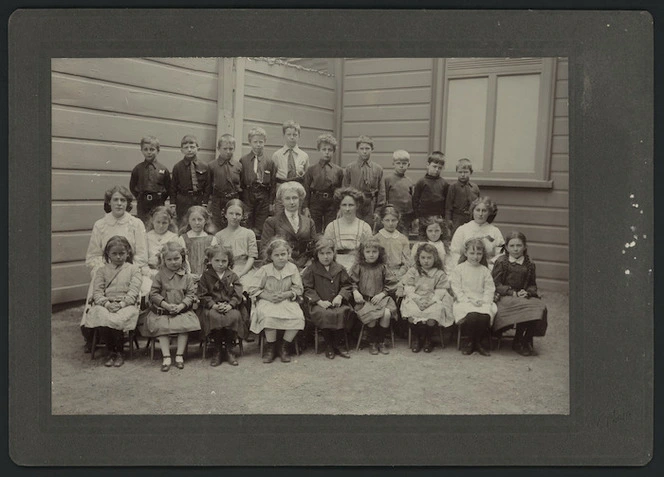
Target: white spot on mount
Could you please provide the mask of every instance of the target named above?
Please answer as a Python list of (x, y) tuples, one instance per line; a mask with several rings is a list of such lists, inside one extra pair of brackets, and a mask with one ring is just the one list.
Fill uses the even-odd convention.
[(625, 275), (630, 275), (630, 273), (631, 273), (629, 269), (626, 269), (625, 271)]

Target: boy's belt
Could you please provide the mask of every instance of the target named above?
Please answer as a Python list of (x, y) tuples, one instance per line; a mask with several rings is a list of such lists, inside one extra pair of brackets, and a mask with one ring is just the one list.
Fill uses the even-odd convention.
[(315, 196), (320, 197), (327, 199), (328, 198), (332, 198), (334, 194), (334, 191), (328, 192), (323, 192), (315, 190), (313, 190), (312, 189), (311, 194)]
[(237, 191), (229, 192), (223, 192), (215, 191), (213, 194), (214, 197), (228, 199), (235, 198), (239, 197), (239, 193)]
[(362, 194), (369, 197), (374, 198), (378, 195), (378, 191), (362, 191)]
[(251, 184), (251, 187), (258, 190), (262, 190), (269, 189), (270, 186), (262, 183), (256, 182), (255, 182)]
[(205, 191), (201, 190), (193, 191), (194, 190), (190, 190), (188, 191), (182, 192), (183, 195), (187, 195), (194, 196), (203, 195)]
[(160, 200), (162, 196), (162, 192), (144, 192), (142, 195), (142, 199), (147, 201)]
[(353, 249), (340, 249), (335, 252), (339, 255), (344, 255), (353, 253), (356, 251)]

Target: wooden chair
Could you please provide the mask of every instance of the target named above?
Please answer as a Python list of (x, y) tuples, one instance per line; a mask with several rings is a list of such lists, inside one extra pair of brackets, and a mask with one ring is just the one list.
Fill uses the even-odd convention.
[[(124, 333), (124, 343), (129, 344), (130, 358), (133, 358), (134, 344), (137, 350), (140, 349), (137, 336), (136, 329), (135, 327), (134, 329)], [(91, 355), (91, 360), (94, 359), (97, 348), (105, 346), (105, 343), (102, 342), (99, 335), (99, 328), (93, 328), (90, 353)], [(86, 307), (83, 314), (88, 313), (93, 305), (93, 301), (91, 295), (92, 289), (90, 286), (89, 291), (89, 295), (86, 301)], [(139, 294), (135, 306), (140, 310), (142, 301), (142, 297)]]
[[(509, 339), (513, 341), (515, 337), (516, 328), (515, 325), (511, 325), (502, 329), (498, 331), (492, 331), (491, 333), (492, 337), (496, 338), (497, 342), (496, 350), (500, 350), (501, 346), (502, 339)], [(510, 331), (512, 333), (505, 333)]]

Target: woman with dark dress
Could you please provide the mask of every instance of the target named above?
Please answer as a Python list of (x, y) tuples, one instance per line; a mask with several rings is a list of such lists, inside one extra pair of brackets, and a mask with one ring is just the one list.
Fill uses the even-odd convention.
[(277, 235), (286, 239), (292, 248), (291, 259), (300, 270), (306, 266), (310, 259), (310, 251), (315, 240), (316, 233), (314, 221), (300, 212), (300, 207), (305, 197), (305, 189), (299, 182), (291, 181), (282, 184), (277, 193), (276, 200), (282, 203), (284, 207), (284, 211), (267, 219), (263, 226), (261, 237), (261, 249), (265, 249), (266, 245)]
[(528, 258), (526, 237), (522, 232), (513, 231), (506, 238), (505, 246), (507, 254), (499, 257), (495, 262), (492, 274), (496, 288), (496, 293), (499, 297), (497, 304), (498, 310), (492, 326), (494, 331), (502, 331), (516, 324), (516, 331), (512, 346), (515, 351), (524, 356), (535, 354), (533, 347), (533, 336), (545, 336), (547, 325), (547, 309), (545, 304), (540, 300), (537, 288), (535, 264)]

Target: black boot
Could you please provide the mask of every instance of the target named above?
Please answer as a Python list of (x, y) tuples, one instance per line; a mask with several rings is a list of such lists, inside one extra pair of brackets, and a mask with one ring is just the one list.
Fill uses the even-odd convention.
[(377, 329), (379, 325), (377, 325), (371, 328), (368, 328), (367, 334), (367, 338), (370, 344), (370, 354), (375, 355), (379, 354), (378, 346), (377, 341)]
[(288, 348), (290, 346), (290, 342), (288, 342), (282, 339), (280, 349), (280, 356), (281, 362), (286, 363), (292, 362), (291, 361), (290, 354)]
[(225, 343), (225, 357), (228, 363), (233, 366), (237, 366), (238, 364), (237, 358), (234, 352), (236, 338), (236, 334), (233, 331), (227, 330), (226, 338)]
[(334, 354), (346, 359), (349, 359), (350, 357), (349, 353), (346, 350), (346, 348), (342, 349), (339, 347), (342, 340), (345, 340), (345, 333), (343, 329), (333, 331), (333, 350)]
[(379, 353), (387, 355), (388, 353), (389, 355), (389, 350), (386, 349), (385, 344), (385, 336), (388, 329), (383, 327), (377, 324), (376, 328), (378, 328), (377, 333), (377, 346)]
[(263, 363), (272, 363), (274, 360), (276, 356), (275, 342), (269, 342), (265, 341), (265, 347), (262, 359)]
[(326, 358), (330, 359), (334, 359), (335, 354), (334, 349), (334, 344), (333, 339), (332, 330), (328, 329), (322, 329), (320, 330), (323, 337), (325, 348), (325, 354)]
[(425, 324), (423, 329), (424, 333), (424, 344), (423, 349), (425, 353), (431, 353), (433, 348), (433, 343), (432, 345), (431, 337), (433, 330), (433, 326), (429, 326)]
[(421, 344), (419, 335), (420, 333), (420, 328), (418, 324), (410, 323), (411, 335), (411, 352), (417, 353), (421, 351)]
[(211, 362), (210, 361), (210, 366), (215, 367), (220, 366), (223, 360), (223, 344), (220, 342), (215, 342), (214, 345), (214, 350)]

